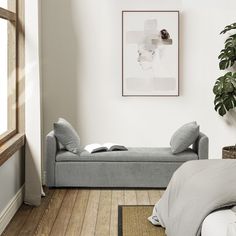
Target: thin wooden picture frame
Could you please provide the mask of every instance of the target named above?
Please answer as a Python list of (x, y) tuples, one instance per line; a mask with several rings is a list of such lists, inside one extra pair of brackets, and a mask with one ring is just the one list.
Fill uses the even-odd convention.
[[(179, 10), (161, 10), (123, 10), (122, 13), (122, 97), (175, 97), (179, 96)], [(163, 67), (157, 63), (161, 61), (165, 63)], [(166, 56), (161, 55), (165, 49), (166, 51)], [(171, 58), (169, 65), (167, 64), (168, 58)], [(140, 31), (143, 26), (144, 28), (143, 32)], [(165, 45), (170, 46), (167, 50)], [(158, 21), (160, 21), (160, 26), (158, 26)], [(159, 54), (163, 58), (158, 58)], [(162, 69), (166, 67), (166, 71)], [(169, 70), (170, 75), (167, 74)], [(160, 77), (157, 76), (159, 72)]]

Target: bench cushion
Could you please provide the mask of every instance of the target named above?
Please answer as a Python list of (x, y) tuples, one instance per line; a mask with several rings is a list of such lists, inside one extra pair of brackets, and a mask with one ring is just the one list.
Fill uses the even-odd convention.
[(167, 147), (168, 148), (142, 148), (128, 148), (128, 151), (123, 151), (103, 152), (95, 153), (91, 154), (86, 151), (82, 151), (79, 155), (74, 154), (68, 151), (64, 150), (59, 151), (56, 157), (56, 161), (59, 162), (114, 162), (182, 162), (190, 160), (197, 160), (198, 158), (197, 154), (190, 148), (178, 154), (174, 154), (171, 152), (171, 148)]

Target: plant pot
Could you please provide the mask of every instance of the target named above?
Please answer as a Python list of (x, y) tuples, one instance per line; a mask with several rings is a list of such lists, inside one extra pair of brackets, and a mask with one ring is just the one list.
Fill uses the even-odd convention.
[(236, 159), (236, 145), (234, 146), (229, 146), (223, 147), (222, 152), (222, 158), (225, 159)]

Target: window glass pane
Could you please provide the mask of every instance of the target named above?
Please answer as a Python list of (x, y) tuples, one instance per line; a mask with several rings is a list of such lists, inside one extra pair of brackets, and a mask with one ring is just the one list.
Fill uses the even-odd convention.
[(8, 7), (8, 0), (0, 0), (0, 7), (7, 9)]
[(7, 121), (8, 119), (8, 106), (7, 108), (8, 100), (8, 61), (8, 52), (7, 43), (8, 45), (7, 38), (7, 21), (5, 20), (0, 19), (0, 33), (1, 31), (0, 38), (0, 135), (8, 130), (8, 123)]
[(7, 67), (8, 92), (8, 96), (7, 100), (8, 104), (7, 103), (8, 113), (8, 117), (7, 121), (8, 127), (8, 131), (11, 130), (15, 130), (16, 126), (16, 30), (15, 25), (9, 22), (7, 24), (7, 32), (8, 36), (7, 43), (7, 52), (8, 60)]
[(0, 18), (0, 77), (0, 140), (5, 132), (10, 132), (16, 129), (16, 125), (16, 51), (15, 26), (10, 22), (6, 20)]
[(14, 12), (16, 11), (16, 0), (0, 0), (0, 7), (8, 10)]

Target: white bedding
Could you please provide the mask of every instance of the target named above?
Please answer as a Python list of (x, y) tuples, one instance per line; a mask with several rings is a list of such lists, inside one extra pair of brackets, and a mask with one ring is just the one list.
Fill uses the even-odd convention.
[(203, 222), (202, 227), (201, 236), (236, 236), (236, 212), (230, 209), (226, 210), (222, 210), (214, 212), (208, 215)]

